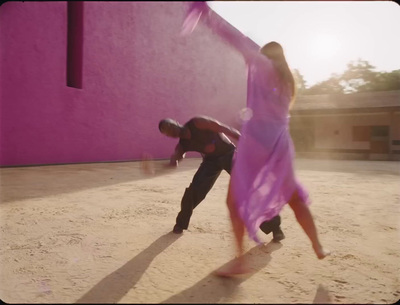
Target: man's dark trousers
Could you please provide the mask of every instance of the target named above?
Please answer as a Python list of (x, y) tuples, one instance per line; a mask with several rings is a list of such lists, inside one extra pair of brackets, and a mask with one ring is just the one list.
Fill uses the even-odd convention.
[[(177, 214), (176, 223), (181, 229), (187, 229), (193, 210), (206, 196), (213, 186), (223, 170), (224, 170), (230, 174), (232, 167), (232, 162), (235, 151), (234, 149), (230, 152), (217, 158), (205, 157), (195, 174), (191, 183), (184, 193), (181, 203), (181, 211)], [(268, 234), (275, 228), (279, 228), (281, 220), (279, 215), (269, 221), (261, 224), (260, 228), (264, 233)]]

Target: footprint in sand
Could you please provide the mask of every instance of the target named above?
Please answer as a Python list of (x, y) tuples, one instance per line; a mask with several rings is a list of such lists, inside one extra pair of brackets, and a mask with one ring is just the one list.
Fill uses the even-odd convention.
[(341, 284), (348, 284), (348, 282), (341, 280), (339, 280), (335, 279), (334, 281)]
[(348, 255), (343, 256), (343, 259), (356, 259), (357, 257), (356, 256), (351, 254), (346, 254)]

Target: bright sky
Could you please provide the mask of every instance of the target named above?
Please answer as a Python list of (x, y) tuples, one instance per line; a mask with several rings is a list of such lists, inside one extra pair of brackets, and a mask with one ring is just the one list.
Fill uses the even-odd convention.
[(244, 34), (261, 46), (272, 40), (279, 42), (284, 48), (287, 60), (292, 69), (298, 69), (306, 81), (306, 86), (311, 86), (318, 82), (328, 79), (334, 73), (340, 74), (345, 71), (348, 63), (360, 59), (366, 60), (379, 71), (389, 72), (400, 68), (400, 6), (394, 2), (388, 1), (207, 1), (208, 5), (222, 17)]

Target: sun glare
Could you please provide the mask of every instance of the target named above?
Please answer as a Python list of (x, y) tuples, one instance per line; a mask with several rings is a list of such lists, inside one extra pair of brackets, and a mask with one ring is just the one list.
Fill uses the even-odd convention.
[(345, 71), (348, 63), (360, 58), (367, 61), (381, 71), (390, 71), (399, 69), (400, 65), (400, 41), (394, 37), (399, 37), (400, 23), (398, 4), (390, 1), (208, 1), (209, 5), (219, 14), (244, 34), (248, 36), (261, 46), (267, 42), (273, 40), (277, 41), (284, 46), (286, 56), (291, 67), (299, 70), (309, 85), (328, 79), (332, 73), (339, 74)]
[(325, 35), (319, 34), (321, 35), (313, 35), (309, 43), (308, 47), (310, 54), (316, 60), (335, 60), (339, 55), (341, 47), (339, 41), (334, 36), (330, 35)]

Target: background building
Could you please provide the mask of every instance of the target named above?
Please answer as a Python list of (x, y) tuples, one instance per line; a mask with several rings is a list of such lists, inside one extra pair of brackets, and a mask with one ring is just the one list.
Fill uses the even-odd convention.
[(400, 160), (400, 91), (387, 91), (385, 92), (375, 92), (333, 95), (306, 95), (298, 97), (292, 112), (291, 125), (291, 133), (299, 156), (308, 157), (321, 157), (355, 159), (386, 160)]

